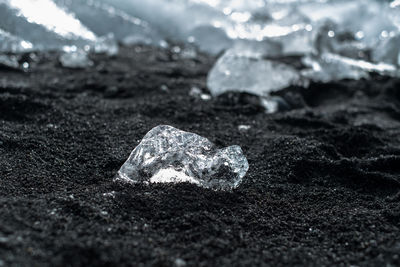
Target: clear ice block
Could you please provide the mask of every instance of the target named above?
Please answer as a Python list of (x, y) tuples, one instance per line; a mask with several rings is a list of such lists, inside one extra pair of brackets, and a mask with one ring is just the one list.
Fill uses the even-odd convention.
[(183, 131), (167, 125), (161, 125), (154, 128), (147, 133), (137, 147), (133, 150), (128, 159), (122, 166), (118, 172), (116, 179), (133, 183), (172, 183), (187, 182), (195, 184), (202, 187), (217, 190), (231, 190), (238, 187), (246, 173), (249, 167), (248, 162), (240, 147), (236, 145), (220, 149), (217, 149), (214, 144), (207, 139), (196, 134)]

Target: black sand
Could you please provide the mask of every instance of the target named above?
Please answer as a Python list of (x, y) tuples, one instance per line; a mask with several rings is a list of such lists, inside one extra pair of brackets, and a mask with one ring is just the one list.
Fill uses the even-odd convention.
[[(55, 55), (46, 55), (47, 59), (28, 73), (0, 69), (0, 266), (186, 266), (261, 266), (313, 265), (400, 266), (400, 80), (376, 76), (369, 80), (349, 81), (327, 84), (312, 84), (310, 89), (290, 88), (280, 93), (295, 109), (270, 115), (264, 113), (251, 96), (233, 94), (207, 101), (188, 96), (189, 89), (195, 85), (206, 91), (206, 76), (215, 59), (202, 55), (195, 60), (181, 59), (167, 52), (146, 47), (122, 49), (120, 55), (113, 59), (95, 56), (96, 66), (87, 70), (65, 70), (58, 65)], [(172, 185), (136, 186), (113, 183), (113, 176), (147, 131), (158, 124), (167, 124), (205, 136), (219, 146), (239, 144), (249, 159), (250, 169), (242, 185), (232, 193), (211, 191), (188, 184)], [(237, 131), (240, 124), (252, 126), (247, 132)], [(160, 90), (161, 85), (166, 85), (170, 91)]]

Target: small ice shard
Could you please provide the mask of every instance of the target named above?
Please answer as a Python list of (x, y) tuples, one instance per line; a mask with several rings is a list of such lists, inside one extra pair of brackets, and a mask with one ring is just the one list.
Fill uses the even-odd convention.
[(264, 59), (260, 57), (249, 57), (238, 54), (233, 51), (228, 50), (216, 63), (208, 74), (207, 85), (212, 95), (217, 96), (229, 91), (233, 91), (246, 92), (261, 96), (267, 96), (272, 92), (282, 89), (299, 82), (300, 78), (298, 71), (288, 65), (269, 60)]
[(164, 92), (169, 92), (169, 89), (167, 85), (164, 84), (160, 86), (160, 90)]
[(261, 104), (264, 108), (265, 109), (265, 113), (269, 114), (276, 113), (279, 109), (279, 104), (277, 100), (276, 102), (276, 99), (268, 97), (268, 98), (261, 97)]
[(66, 10), (57, 6), (52, 0), (37, 0), (33, 1), (15, 0), (10, 1), (0, 1), (0, 21), (1, 29), (16, 37), (22, 38), (27, 43), (23, 43), (24, 46), (32, 44), (34, 48), (38, 50), (45, 49), (59, 49), (63, 46), (70, 45), (77, 45), (82, 46), (87, 45), (96, 40), (96, 35), (87, 28), (70, 13)]
[(66, 68), (77, 69), (81, 69), (89, 67), (93, 65), (93, 62), (88, 58), (88, 54), (85, 52), (81, 50), (76, 50), (78, 51), (71, 51), (63, 53), (60, 57), (59, 60), (62, 66)]
[(73, 13), (79, 20), (98, 36), (105, 36), (112, 32), (115, 37), (115, 39), (120, 40), (128, 36), (145, 36), (150, 39), (150, 42), (158, 40), (157, 36), (157, 32), (153, 30), (147, 22), (140, 19), (125, 12), (124, 9), (119, 9), (111, 4), (104, 3), (105, 1), (99, 1), (75, 0), (71, 1), (59, 0), (55, 0), (57, 4)]
[(196, 98), (203, 99), (201, 100), (207, 101), (211, 99), (211, 96), (208, 94), (203, 93), (201, 89), (198, 87), (194, 86), (190, 89), (189, 94), (189, 96)]
[(248, 131), (251, 127), (250, 125), (240, 125), (239, 124), (238, 129), (240, 132), (244, 132)]
[(161, 125), (154, 128), (147, 133), (137, 147), (133, 150), (128, 159), (122, 166), (118, 172), (116, 179), (136, 183), (172, 183), (187, 182), (195, 184), (202, 187), (217, 190), (231, 190), (238, 187), (249, 168), (247, 160), (239, 146), (231, 146), (221, 149), (217, 149), (214, 144), (207, 139), (196, 134), (183, 131), (167, 125)]

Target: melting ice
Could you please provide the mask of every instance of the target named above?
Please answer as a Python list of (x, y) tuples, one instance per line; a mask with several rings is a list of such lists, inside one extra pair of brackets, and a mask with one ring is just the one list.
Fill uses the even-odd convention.
[(217, 190), (231, 190), (239, 186), (249, 167), (247, 160), (240, 147), (235, 145), (220, 149), (216, 148), (215, 145), (205, 138), (193, 133), (183, 131), (167, 125), (161, 125), (154, 128), (147, 133), (137, 147), (133, 150), (128, 159), (120, 169), (117, 176), (117, 180), (126, 181), (134, 183), (173, 183), (186, 182), (195, 184), (202, 187)]
[[(66, 51), (75, 46), (80, 53), (91, 51), (115, 55), (118, 51), (117, 41), (128, 45), (138, 43), (166, 46), (165, 40), (174, 40), (215, 55), (225, 51), (208, 77), (208, 84), (212, 93), (217, 95), (227, 90), (235, 90), (246, 91), (263, 96), (304, 79), (327, 81), (346, 78), (356, 79), (368, 76), (371, 71), (398, 77), (400, 62), (400, 5), (398, 0), (390, 1), (366, 0), (256, 0), (248, 1), (226, 0), (35, 0), (0, 0), (0, 52), (20, 52), (44, 49), (62, 49)], [(270, 58), (289, 56), (303, 57), (304, 69), (295, 68), (290, 64), (278, 63)]]

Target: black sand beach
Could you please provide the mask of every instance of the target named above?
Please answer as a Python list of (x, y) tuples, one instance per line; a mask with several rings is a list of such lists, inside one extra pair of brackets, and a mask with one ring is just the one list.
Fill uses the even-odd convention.
[[(123, 48), (115, 59), (99, 55), (91, 56), (96, 65), (86, 70), (67, 70), (59, 65), (56, 54), (39, 55), (40, 62), (28, 72), (0, 69), (0, 266), (305, 266), (400, 266), (400, 80), (375, 75), (369, 80), (347, 81), (325, 84), (312, 83), (308, 89), (291, 87), (277, 93), (292, 106), (275, 114), (266, 114), (253, 96), (242, 94), (228, 94), (206, 101), (189, 95), (190, 87), (197, 86), (207, 93), (206, 76), (216, 58), (200, 54), (196, 59), (183, 59), (168, 51), (142, 46)], [(188, 184), (132, 185), (113, 182), (113, 177), (133, 149), (150, 129), (163, 123), (206, 137), (219, 146), (240, 145), (249, 161), (250, 168), (240, 187), (232, 192), (216, 192)], [(252, 126), (248, 131), (238, 131), (239, 124)]]

